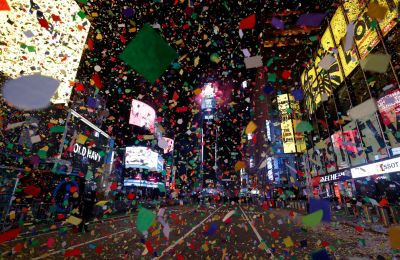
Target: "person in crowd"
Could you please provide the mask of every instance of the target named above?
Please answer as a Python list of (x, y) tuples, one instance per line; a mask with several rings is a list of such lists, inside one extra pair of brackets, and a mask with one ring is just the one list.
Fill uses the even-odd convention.
[(82, 203), (83, 208), (82, 209), (82, 221), (79, 227), (79, 230), (83, 232), (89, 232), (88, 225), (88, 223), (92, 216), (92, 213), (94, 206), (96, 198), (96, 194), (94, 190), (90, 189), (88, 190), (87, 190), (83, 196)]

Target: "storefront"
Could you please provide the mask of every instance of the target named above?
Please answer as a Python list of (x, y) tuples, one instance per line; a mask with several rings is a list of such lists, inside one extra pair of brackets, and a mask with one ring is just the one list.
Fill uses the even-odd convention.
[(350, 169), (346, 169), (322, 176), (320, 176), (320, 194), (325, 198), (338, 198), (339, 203), (343, 200), (343, 196), (353, 196), (353, 186), (351, 180), (351, 173)]
[(396, 157), (388, 160), (385, 160), (370, 164), (363, 165), (358, 167), (351, 168), (351, 174), (354, 181), (357, 192), (364, 196), (368, 196), (378, 198), (382, 196), (386, 197), (391, 201), (396, 201), (400, 196), (400, 157)]

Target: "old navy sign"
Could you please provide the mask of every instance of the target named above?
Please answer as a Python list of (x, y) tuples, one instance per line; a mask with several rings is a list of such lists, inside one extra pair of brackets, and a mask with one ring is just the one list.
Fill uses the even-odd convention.
[(341, 176), (350, 176), (351, 174), (350, 170), (344, 170), (336, 173), (330, 174), (323, 176), (320, 177), (320, 183), (324, 183), (338, 181)]
[(352, 177), (353, 178), (359, 178), (366, 177), (374, 175), (379, 175), (389, 173), (399, 172), (400, 170), (400, 158), (394, 158), (392, 159), (383, 161), (366, 165), (358, 167), (353, 168), (351, 169)]
[(85, 147), (78, 144), (75, 144), (74, 147), (74, 153), (78, 154), (84, 157), (86, 157), (92, 160), (99, 162), (101, 161), (101, 155), (96, 152), (90, 149)]

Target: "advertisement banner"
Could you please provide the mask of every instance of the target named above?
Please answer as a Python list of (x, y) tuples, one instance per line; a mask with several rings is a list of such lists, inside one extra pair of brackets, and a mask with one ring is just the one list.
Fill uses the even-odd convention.
[(323, 176), (320, 177), (320, 183), (327, 183), (331, 182), (340, 181), (340, 177), (344, 176), (346, 177), (350, 177), (351, 179), (351, 170), (348, 169), (334, 173)]
[(126, 147), (125, 156), (125, 167), (128, 168), (139, 168), (146, 169), (152, 171), (157, 171), (160, 169), (159, 162), (159, 154), (146, 147)]
[(374, 175), (379, 175), (389, 173), (399, 172), (400, 170), (400, 158), (395, 158), (391, 159), (375, 163), (353, 168), (351, 170), (352, 178), (359, 178), (366, 177)]
[[(387, 35), (396, 25), (398, 21), (397, 18), (399, 14), (398, 8), (400, 0), (376, 0), (381, 7), (388, 8), (384, 18), (378, 21), (373, 20), (368, 14), (368, 8), (365, 1), (353, 0), (349, 0), (342, 3), (349, 22), (354, 22), (354, 40), (358, 47), (360, 54), (362, 60), (366, 58), (368, 55), (379, 42), (379, 38), (376, 29), (378, 23), (383, 36)], [(321, 39), (321, 47), (326, 53), (336, 49), (334, 43), (336, 41), (337, 49), (334, 53), (335, 58), (340, 60), (346, 77), (350, 75), (359, 64), (355, 47), (346, 52), (343, 48), (344, 40), (347, 30), (347, 23), (342, 8), (339, 7), (331, 19), (330, 24), (334, 40), (332, 37), (329, 28), (326, 30)], [(313, 61), (307, 66), (302, 75), (302, 88), (314, 97), (307, 101), (307, 108), (312, 110), (312, 99), (320, 101), (318, 87), (312, 87), (315, 91), (311, 91), (311, 86), (313, 86), (316, 76), (312, 66), (315, 66), (318, 74), (321, 68), (318, 68), (318, 63), (325, 53), (318, 53)], [(330, 70), (332, 85), (337, 86), (344, 81), (340, 71), (338, 62), (337, 62), (331, 66)]]
[(304, 133), (296, 133), (294, 132), (296, 128), (297, 124), (301, 122), (301, 120), (293, 119), (299, 117), (300, 110), (299, 102), (295, 101), (294, 97), (289, 94), (283, 94), (277, 96), (278, 106), (281, 116), (281, 131), (283, 147), (284, 153), (298, 153), (302, 152), (306, 150), (306, 145), (304, 135)]
[(6, 76), (14, 79), (22, 76), (22, 71), (24, 76), (38, 74), (51, 77), (61, 82), (54, 96), (52, 97), (51, 102), (55, 104), (63, 104), (68, 102), (70, 98), (72, 90), (71, 84), (75, 79), (83, 51), (86, 43), (86, 39), (90, 29), (90, 23), (88, 19), (77, 16), (78, 13), (82, 12), (78, 4), (73, 0), (57, 1), (37, 0), (33, 1), (25, 0), (8, 0), (10, 10), (4, 12), (0, 11), (0, 58), (1, 70)]
[(135, 125), (141, 127), (143, 127), (147, 129), (152, 133), (154, 133), (155, 129), (155, 125), (156, 113), (154, 109), (148, 105), (140, 101), (136, 100), (132, 100), (131, 111), (130, 115), (129, 124)]
[(378, 110), (381, 115), (382, 119), (386, 129), (385, 133), (386, 133), (389, 140), (392, 152), (393, 155), (398, 154), (398, 148), (400, 145), (400, 136), (398, 132), (400, 124), (400, 91), (396, 89), (392, 91), (377, 101)]

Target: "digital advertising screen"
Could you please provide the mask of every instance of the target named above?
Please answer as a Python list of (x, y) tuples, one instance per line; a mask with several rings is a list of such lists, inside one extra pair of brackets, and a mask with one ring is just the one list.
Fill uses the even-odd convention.
[(396, 89), (388, 93), (388, 94), (377, 101), (378, 110), (382, 118), (383, 123), (386, 129), (386, 133), (390, 143), (391, 151), (393, 155), (399, 154), (400, 140), (400, 135), (397, 133), (400, 128), (400, 91)]
[(5, 76), (13, 79), (23, 76), (38, 74), (51, 77), (61, 82), (54, 96), (52, 97), (51, 102), (55, 104), (63, 104), (69, 101), (72, 89), (70, 82), (74, 81), (84, 48), (89, 30), (91, 25), (83, 11), (81, 11), (79, 5), (74, 0), (57, 1), (37, 0), (33, 1), (27, 0), (7, 0), (8, 10), (0, 10), (0, 70)]
[(387, 126), (393, 125), (397, 130), (397, 115), (400, 114), (400, 91), (398, 90), (394, 90), (388, 94), (377, 101), (377, 103), (378, 109), (382, 117), (383, 121), (383, 123)]
[(155, 110), (150, 106), (140, 101), (136, 100), (132, 100), (131, 111), (130, 115), (129, 124), (134, 125), (148, 129), (152, 133), (154, 133), (155, 129), (155, 125), (156, 114)]
[(174, 147), (174, 140), (170, 138), (165, 137), (161, 137), (160, 139), (159, 137), (158, 143), (159, 147), (163, 149), (164, 154), (166, 154), (173, 151)]
[(125, 156), (125, 167), (128, 168), (133, 168), (146, 169), (152, 171), (159, 171), (160, 167), (159, 165), (164, 163), (160, 163), (160, 157), (158, 153), (151, 150), (150, 148), (146, 147), (126, 147)]

